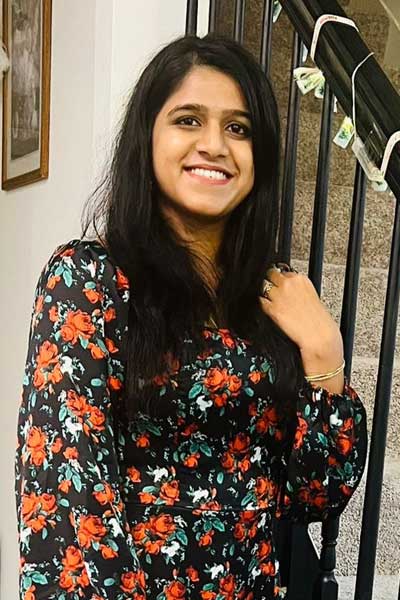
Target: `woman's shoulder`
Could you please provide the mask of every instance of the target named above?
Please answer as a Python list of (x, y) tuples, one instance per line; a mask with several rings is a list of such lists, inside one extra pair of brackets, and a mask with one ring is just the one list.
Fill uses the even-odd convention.
[(91, 282), (99, 283), (110, 290), (117, 289), (120, 295), (129, 289), (128, 281), (120, 268), (112, 258), (105, 244), (99, 238), (93, 239), (73, 238), (55, 247), (42, 271), (42, 275), (47, 279), (53, 277), (62, 278), (67, 286), (71, 286), (75, 280), (86, 281), (88, 286)]

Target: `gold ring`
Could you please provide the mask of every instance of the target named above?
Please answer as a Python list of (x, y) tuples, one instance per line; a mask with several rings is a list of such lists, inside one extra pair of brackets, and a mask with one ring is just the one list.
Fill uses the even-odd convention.
[(274, 286), (274, 284), (270, 281), (268, 279), (264, 279), (263, 281), (263, 285), (262, 296), (266, 298), (268, 298), (268, 291), (270, 291)]

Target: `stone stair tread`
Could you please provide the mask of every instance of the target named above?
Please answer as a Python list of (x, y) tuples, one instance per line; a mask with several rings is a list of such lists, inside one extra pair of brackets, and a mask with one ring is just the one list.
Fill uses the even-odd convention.
[[(382, 193), (376, 192), (368, 184), (365, 205), (361, 261), (363, 267), (377, 267), (388, 269), (389, 264), (391, 240), (396, 206), (396, 199), (388, 192)], [(346, 262), (349, 231), (353, 198), (353, 187), (346, 185), (331, 184), (329, 190), (325, 236), (325, 260), (331, 264), (342, 264)], [(293, 222), (292, 254), (300, 259), (308, 258), (311, 239), (313, 210), (315, 191), (315, 182), (297, 180), (294, 209)]]
[[(368, 421), (368, 431), (371, 433), (379, 364), (379, 356), (383, 321), (384, 297), (386, 289), (387, 271), (374, 268), (362, 268), (360, 275), (358, 310), (355, 329), (355, 335), (350, 382), (359, 394), (366, 408)], [(393, 366), (389, 416), (386, 447), (386, 457), (393, 458), (399, 457), (400, 451), (399, 437), (400, 421), (400, 319), (397, 328), (397, 342)], [(340, 312), (345, 266), (326, 264), (324, 268), (322, 291), (321, 297), (323, 302), (336, 322), (340, 325)], [(308, 262), (292, 259), (291, 264), (301, 272), (307, 273)], [(372, 280), (380, 282), (380, 287), (369, 287)]]
[[(381, 340), (387, 281), (387, 272), (375, 268), (361, 267), (358, 294), (357, 314), (355, 328), (354, 352), (358, 355), (370, 358), (379, 356)], [(340, 322), (340, 315), (345, 273), (345, 266), (325, 263), (323, 271), (321, 297), (322, 301), (338, 324)], [(300, 271), (307, 273), (309, 262), (292, 258), (291, 263)], [(400, 355), (400, 324), (398, 320), (397, 328), (395, 357)]]
[[(399, 578), (394, 575), (390, 576), (386, 575), (376, 575), (374, 581), (373, 596), (373, 600), (397, 600), (399, 582)], [(337, 576), (337, 580), (339, 585), (339, 600), (354, 600), (354, 595), (356, 580), (356, 576)]]
[[(377, 551), (375, 569), (376, 575), (387, 575), (398, 576), (398, 566), (400, 562), (400, 506), (398, 502), (400, 491), (400, 471), (397, 467), (400, 461), (389, 461), (392, 467), (384, 470)], [(337, 548), (337, 566), (336, 571), (338, 575), (345, 576), (355, 575), (357, 571), (358, 554), (367, 471), (367, 466), (360, 484), (340, 518), (340, 524)], [(321, 552), (321, 523), (312, 523), (309, 527), (309, 531), (318, 551)]]

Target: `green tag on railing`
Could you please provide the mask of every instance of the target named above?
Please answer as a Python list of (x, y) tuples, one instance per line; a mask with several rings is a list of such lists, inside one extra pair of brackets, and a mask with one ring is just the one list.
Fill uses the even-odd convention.
[(273, 7), (273, 23), (276, 23), (280, 15), (282, 10), (282, 6), (278, 0), (274, 0)]
[(333, 141), (337, 145), (343, 148), (347, 148), (354, 134), (354, 127), (351, 117), (346, 116), (343, 121), (338, 132), (337, 133)]

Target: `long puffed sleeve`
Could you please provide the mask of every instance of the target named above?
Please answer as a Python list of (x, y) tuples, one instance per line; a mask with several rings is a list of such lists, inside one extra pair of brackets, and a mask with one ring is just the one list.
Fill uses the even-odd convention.
[(360, 399), (345, 377), (343, 394), (332, 393), (322, 387), (314, 387), (306, 379), (297, 400), (297, 418), (292, 445), (283, 460), (283, 479), (278, 499), (277, 518), (285, 517), (304, 523), (323, 520), (329, 516), (338, 516), (344, 509), (361, 480), (366, 462), (367, 446), (366, 412)]
[(36, 289), (18, 422), (18, 442), (15, 464), (15, 482), (20, 554), (20, 598), (24, 600), (107, 600), (144, 599), (144, 574), (138, 562), (120, 494), (120, 478), (112, 424), (113, 399), (123, 386), (123, 373), (120, 351), (122, 324), (117, 317), (117, 297), (123, 287), (117, 268), (110, 270), (110, 264), (87, 242), (73, 240), (55, 251), (42, 272)]

